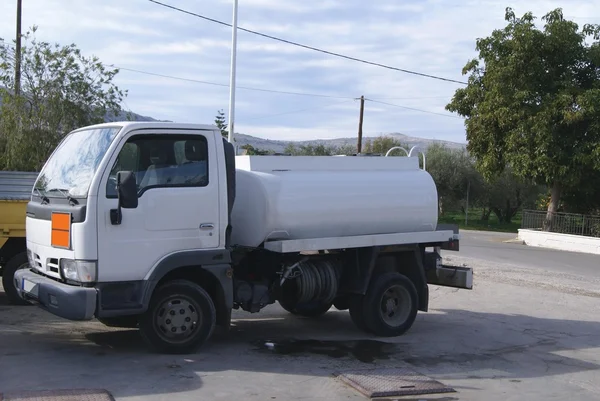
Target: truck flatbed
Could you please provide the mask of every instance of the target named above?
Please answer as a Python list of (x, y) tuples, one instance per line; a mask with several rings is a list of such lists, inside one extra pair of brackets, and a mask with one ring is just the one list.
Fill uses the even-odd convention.
[(452, 230), (437, 230), (435, 231), (397, 233), (353, 236), (322, 238), (316, 238), (292, 240), (277, 240), (265, 242), (264, 246), (267, 250), (278, 253), (291, 253), (312, 251), (316, 251), (326, 249), (345, 249), (377, 246), (400, 245), (431, 243), (444, 243), (459, 239), (459, 235)]

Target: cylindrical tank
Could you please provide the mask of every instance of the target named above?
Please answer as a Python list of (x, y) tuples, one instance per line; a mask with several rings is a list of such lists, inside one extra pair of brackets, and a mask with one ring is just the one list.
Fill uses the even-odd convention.
[[(368, 168), (368, 162), (357, 163), (356, 168), (347, 168), (348, 161), (339, 169), (324, 167), (321, 171), (313, 165), (311, 169), (283, 169), (274, 167), (272, 171), (253, 171), (249, 168), (236, 170), (236, 196), (232, 214), (232, 245), (256, 247), (267, 240), (299, 239), (409, 232), (432, 231), (436, 229), (438, 216), (437, 189), (431, 176), (425, 171), (418, 168), (418, 162), (415, 157), (415, 164), (404, 162), (403, 168), (396, 169)], [(395, 157), (392, 159), (409, 159)]]

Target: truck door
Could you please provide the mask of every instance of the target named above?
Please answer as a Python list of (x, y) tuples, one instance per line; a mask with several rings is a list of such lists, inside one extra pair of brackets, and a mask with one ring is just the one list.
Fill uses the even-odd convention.
[[(98, 193), (98, 263), (99, 281), (123, 281), (142, 280), (152, 267), (162, 258), (177, 251), (215, 248), (219, 247), (219, 183), (213, 131), (177, 131), (176, 135), (163, 130), (151, 133), (145, 131), (134, 131), (124, 138), (118, 155), (113, 155), (110, 172), (106, 172)], [(120, 224), (111, 223), (111, 210), (117, 209), (116, 175), (118, 171), (133, 171), (136, 176), (139, 201), (136, 209), (122, 209), (122, 220)]]

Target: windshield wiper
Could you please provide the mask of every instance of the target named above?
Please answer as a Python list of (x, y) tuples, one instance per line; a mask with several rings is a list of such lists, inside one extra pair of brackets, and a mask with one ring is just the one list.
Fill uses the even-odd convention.
[(49, 202), (49, 198), (41, 192), (39, 188), (34, 187), (34, 189), (40, 197), (41, 199), (41, 204), (48, 204)]
[(60, 192), (72, 205), (76, 205), (80, 203), (68, 193), (68, 190), (58, 188), (54, 188), (47, 191), (46, 192), (48, 193), (54, 191)]

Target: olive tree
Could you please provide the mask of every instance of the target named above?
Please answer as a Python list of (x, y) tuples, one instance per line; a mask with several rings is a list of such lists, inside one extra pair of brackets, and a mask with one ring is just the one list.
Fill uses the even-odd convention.
[(82, 126), (104, 122), (106, 118), (120, 115), (121, 109), (120, 104), (126, 93), (118, 88), (113, 81), (119, 70), (105, 67), (97, 57), (87, 57), (73, 44), (67, 45), (53, 44), (35, 39), (35, 33), (38, 28), (34, 27), (22, 37), (23, 44), (21, 55), (21, 91), (15, 95), (15, 49), (12, 43), (0, 42), (0, 93), (2, 104), (0, 111), (0, 168), (6, 170), (22, 170), (37, 171), (67, 132)]

